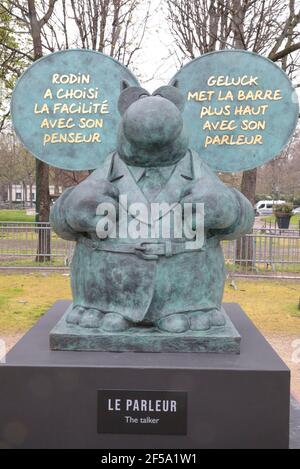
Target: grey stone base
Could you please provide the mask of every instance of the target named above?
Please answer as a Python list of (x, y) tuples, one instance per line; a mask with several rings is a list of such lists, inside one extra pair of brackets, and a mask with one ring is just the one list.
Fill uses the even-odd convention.
[(219, 327), (213, 327), (206, 331), (189, 331), (185, 333), (171, 333), (163, 332), (153, 327), (131, 328), (124, 332), (111, 333), (98, 329), (92, 329), (66, 323), (66, 317), (72, 305), (66, 311), (63, 316), (50, 333), (50, 349), (55, 350), (100, 351), (121, 352), (197, 352), (230, 353), (239, 354), (241, 337), (226, 313), (226, 322), (225, 326)]
[[(120, 449), (176, 449), (265, 448), (287, 448), (289, 443), (290, 372), (286, 366), (237, 304), (224, 304), (226, 311), (242, 337), (240, 354), (188, 353), (134, 353), (55, 351), (48, 350), (49, 333), (65, 312), (70, 303), (65, 300), (55, 304), (7, 355), (0, 365), (0, 448), (21, 448), (102, 449), (106, 451)], [(98, 390), (175, 391), (187, 393), (187, 435), (162, 434), (114, 434), (97, 432), (98, 412)], [(292, 408), (291, 431), (291, 448), (299, 446), (300, 413), (294, 404)]]

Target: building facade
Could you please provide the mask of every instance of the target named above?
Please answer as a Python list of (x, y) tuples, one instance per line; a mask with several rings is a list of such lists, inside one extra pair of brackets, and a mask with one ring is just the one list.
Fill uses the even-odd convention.
[[(18, 203), (34, 203), (36, 200), (36, 185), (13, 184), (7, 188), (7, 202)], [(58, 194), (54, 185), (50, 185), (49, 188), (50, 198), (54, 198), (58, 196), (62, 193), (62, 187), (58, 187)]]

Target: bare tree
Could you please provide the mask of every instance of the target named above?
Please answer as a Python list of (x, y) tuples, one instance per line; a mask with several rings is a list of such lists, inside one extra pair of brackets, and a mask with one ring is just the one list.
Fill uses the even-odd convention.
[(33, 207), (33, 186), (35, 183), (35, 163), (33, 159), (31, 154), (19, 143), (17, 147), (18, 159), (18, 164), (20, 176), (20, 181), (22, 181), (23, 186), (25, 189), (24, 193), (27, 194), (27, 187), (29, 187), (29, 198), (30, 206)]
[(225, 48), (230, 44), (229, 37), (231, 31), (230, 26), (231, 21), (228, 15), (229, 0), (222, 1), (200, 0), (195, 0), (191, 2), (187, 0), (167, 0), (167, 17), (174, 40), (182, 55), (182, 61), (186, 58), (193, 59), (202, 54), (216, 50), (220, 50)]
[[(132, 0), (60, 0), (60, 9), (56, 10), (44, 30), (44, 43), (47, 50), (52, 51), (73, 47), (86, 48), (98, 51), (114, 57), (126, 66), (130, 65), (134, 56), (141, 48), (145, 33), (150, 12), (150, 1)], [(90, 173), (84, 172), (77, 173), (63, 170), (57, 170), (54, 175), (60, 180), (63, 187), (76, 184), (86, 177)], [(72, 29), (72, 37), (68, 32)]]
[(77, 41), (77, 45), (83, 48), (88, 48), (102, 52), (115, 58), (127, 66), (130, 64), (135, 53), (140, 50), (145, 33), (150, 11), (150, 1), (132, 0), (70, 0), (74, 19), (79, 35)]
[[(177, 46), (183, 55), (181, 60), (192, 59), (204, 53), (230, 48), (249, 50), (262, 54), (277, 62), (280, 61), (283, 69), (293, 78), (297, 71), (300, 63), (297, 52), (300, 48), (300, 34), (299, 30), (300, 12), (295, 10), (295, 0), (196, 0), (192, 2), (188, 0), (166, 0), (169, 24)], [(254, 206), (257, 180), (257, 168), (243, 172), (241, 180), (241, 190)], [(248, 238), (238, 241), (236, 255), (237, 259), (247, 259), (249, 265), (253, 256), (253, 247)]]
[[(13, 53), (16, 58), (23, 60), (23, 65), (39, 59), (46, 53), (73, 47), (89, 48), (103, 52), (116, 58), (126, 65), (130, 63), (134, 54), (140, 49), (144, 35), (149, 14), (150, 2), (143, 2), (139, 0), (39, 0), (1, 0), (0, 6), (13, 22), (12, 29), (14, 35), (18, 27), (23, 35), (22, 48), (19, 43), (13, 44), (8, 41), (3, 41), (0, 47), (8, 57)], [(37, 197), (36, 204), (38, 216), (37, 220), (43, 223), (48, 221), (50, 208), (49, 185), (49, 168), (44, 162), (36, 160), (36, 175)], [(37, 259), (44, 262), (50, 258), (50, 243), (49, 230), (41, 230)], [(67, 186), (72, 181), (81, 180), (87, 174), (83, 173), (76, 176), (72, 173), (59, 176), (60, 171), (54, 171), (51, 175), (64, 181)], [(9, 59), (5, 61), (6, 68), (2, 68), (3, 73), (7, 75)], [(47, 254), (43, 258), (41, 254), (43, 250)], [(3, 122), (8, 116), (8, 111), (4, 116)], [(17, 70), (15, 77), (19, 74), (21, 70)], [(137, 12), (139, 5), (141, 9)]]
[[(57, 0), (49, 0), (47, 7), (47, 9), (41, 17), (38, 17), (35, 0), (27, 0), (28, 8), (29, 9), (23, 10), (23, 14), (28, 20), (29, 31), (32, 38), (33, 46), (34, 61), (37, 60), (43, 56), (42, 34), (42, 30), (44, 26), (49, 20), (53, 12), (55, 4)], [(36, 199), (37, 221), (42, 222), (49, 222), (50, 207), (49, 184), (49, 168), (47, 164), (36, 158)], [(50, 231), (46, 228), (45, 230), (39, 229), (38, 246), (37, 261), (41, 262), (50, 261), (51, 248)]]
[[(299, 28), (300, 16), (300, 7), (296, 12), (295, 5), (295, 0), (195, 0), (191, 2), (187, 0), (166, 0), (167, 6), (167, 17), (177, 46), (182, 54), (182, 62), (187, 58), (192, 59), (204, 53), (227, 48), (236, 48), (253, 51), (269, 57), (273, 61), (280, 62), (283, 68), (294, 79), (300, 64), (297, 51), (300, 51), (300, 32)], [(241, 184), (241, 190), (254, 204), (257, 174), (257, 169), (243, 172)]]
[(71, 171), (63, 170), (59, 168), (54, 167), (50, 169), (50, 183), (55, 186), (55, 193), (57, 193), (57, 189), (60, 185), (64, 189), (71, 186), (77, 185), (87, 177), (89, 176), (90, 172), (88, 171)]
[[(12, 209), (12, 185), (22, 185), (24, 194), (23, 203), (29, 201), (33, 205), (33, 199), (32, 195), (33, 191), (33, 186), (35, 183), (35, 164), (31, 154), (18, 142), (14, 133), (6, 133), (1, 135), (0, 142), (0, 164), (2, 168), (6, 168), (0, 173), (0, 184), (5, 187), (6, 194), (9, 194), (9, 204)], [(29, 198), (27, 198), (27, 190), (29, 187)]]
[(17, 77), (19, 77), (28, 60), (26, 57), (19, 54), (18, 50), (23, 48), (24, 42), (22, 35), (22, 31), (17, 21), (16, 22), (9, 12), (8, 3), (6, 0), (2, 0), (0, 3), (0, 132), (9, 126), (9, 102), (14, 85)]
[(19, 182), (20, 173), (20, 169), (18, 165), (18, 157), (17, 146), (15, 138), (13, 134), (7, 133), (1, 135), (0, 144), (0, 164), (2, 168), (5, 168), (5, 171), (1, 171), (0, 176), (0, 182), (8, 193), (9, 203), (10, 208), (12, 208), (12, 187), (14, 182)]
[(300, 162), (299, 155), (300, 147), (299, 128), (295, 134), (294, 138), (281, 154), (279, 157), (265, 165), (261, 168), (258, 174), (257, 187), (257, 193), (262, 194), (270, 195), (274, 198), (288, 199), (293, 202), (300, 200)]
[[(10, 0), (1, 5), (22, 27), (26, 29), (31, 39), (32, 49), (31, 55), (26, 53), (27, 57), (35, 61), (43, 56), (43, 50), (42, 33), (43, 29), (50, 19), (53, 13), (57, 0), (48, 0), (48, 2), (36, 2), (36, 0)], [(50, 209), (49, 184), (49, 168), (47, 164), (37, 159), (36, 162), (36, 199), (37, 221), (44, 223), (48, 222)], [(50, 252), (50, 232), (46, 229), (44, 230), (40, 229), (39, 234), (37, 260), (43, 262), (49, 260)], [(22, 50), (18, 50), (19, 55), (25, 54)]]

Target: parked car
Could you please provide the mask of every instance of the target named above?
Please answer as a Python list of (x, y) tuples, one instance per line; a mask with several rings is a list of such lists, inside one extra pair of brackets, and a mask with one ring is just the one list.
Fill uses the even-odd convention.
[(298, 208), (294, 208), (292, 211), (292, 212), (294, 215), (299, 214), (300, 214), (300, 207), (296, 207)]
[(287, 203), (283, 200), (262, 200), (258, 202), (257, 202), (254, 208), (255, 208), (255, 211), (256, 215), (262, 216), (263, 215), (272, 215), (273, 213), (273, 207), (277, 205)]

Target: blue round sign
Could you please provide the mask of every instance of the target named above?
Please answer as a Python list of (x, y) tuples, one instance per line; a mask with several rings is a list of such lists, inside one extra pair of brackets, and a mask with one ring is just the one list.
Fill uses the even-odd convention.
[(242, 171), (260, 166), (278, 155), (293, 135), (299, 117), (299, 108), (297, 95), (287, 75), (272, 61), (254, 53), (240, 50), (228, 50), (206, 54), (190, 62), (181, 69), (172, 80), (183, 94), (185, 98), (183, 117), (191, 148), (199, 152), (201, 156), (214, 170), (228, 172)]
[(105, 158), (116, 146), (118, 123), (120, 118), (117, 106), (118, 99), (120, 92), (120, 81), (125, 80), (134, 86), (138, 85), (137, 80), (129, 70), (117, 61), (110, 57), (98, 52), (83, 49), (61, 51), (46, 56), (35, 62), (26, 70), (18, 81), (12, 96), (11, 110), (13, 125), (18, 136), (26, 148), (35, 156), (50, 165), (69, 170), (84, 170), (98, 168)]

